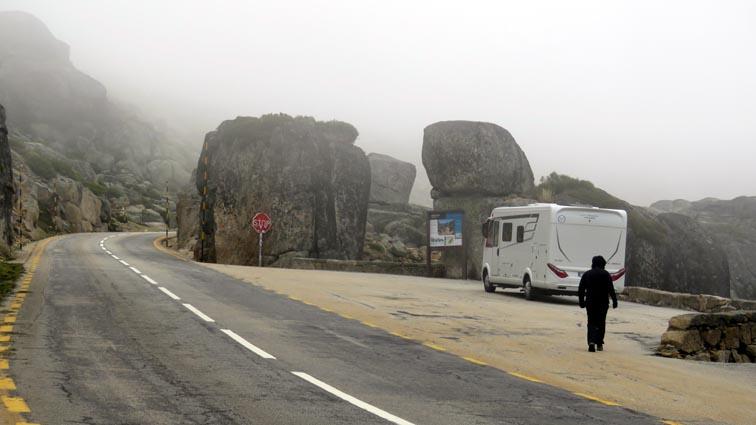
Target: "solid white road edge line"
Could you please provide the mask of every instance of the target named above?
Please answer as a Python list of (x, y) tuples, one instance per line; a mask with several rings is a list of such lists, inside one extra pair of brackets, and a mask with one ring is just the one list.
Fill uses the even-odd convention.
[(158, 285), (159, 284), (148, 276), (143, 274), (142, 275), (142, 276), (145, 280), (154, 285)]
[(128, 268), (132, 269), (131, 270), (138, 274), (141, 274), (141, 271), (140, 271), (134, 267), (133, 266)]
[(180, 298), (169, 290), (163, 287), (159, 287), (158, 289), (160, 290), (170, 297), (175, 300), (180, 300)]
[(214, 320), (200, 311), (190, 304), (183, 304), (183, 306), (193, 312), (193, 313), (207, 322), (215, 322)]
[(129, 263), (126, 262), (122, 260), (119, 260), (120, 264), (121, 263), (125, 266), (129, 266)]
[(386, 420), (399, 425), (415, 425), (410, 422), (391, 414), (347, 394), (303, 372), (292, 372), (293, 374), (350, 403), (360, 408)]
[(246, 340), (242, 337), (230, 330), (226, 329), (222, 329), (220, 330), (226, 334), (238, 343), (249, 350), (253, 352), (259, 356), (266, 359), (277, 359), (268, 353), (252, 344)]

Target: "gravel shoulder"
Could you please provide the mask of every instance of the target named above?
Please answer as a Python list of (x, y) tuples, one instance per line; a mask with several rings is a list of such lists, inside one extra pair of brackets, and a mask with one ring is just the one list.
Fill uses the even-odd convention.
[(458, 356), (474, 358), (504, 371), (518, 373), (573, 392), (583, 393), (667, 420), (688, 424), (756, 424), (753, 402), (756, 397), (756, 364), (716, 364), (668, 359), (654, 356), (652, 350), (657, 345), (670, 317), (684, 313), (679, 310), (621, 302), (618, 309), (610, 310), (607, 321), (606, 352), (588, 354), (585, 339), (586, 313), (578, 307), (576, 297), (546, 297), (538, 301), (526, 301), (518, 291), (501, 291), (487, 295), (479, 282), (355, 273), (279, 269), (209, 264), (202, 265), (262, 287), (279, 292), (423, 342), (435, 344)]

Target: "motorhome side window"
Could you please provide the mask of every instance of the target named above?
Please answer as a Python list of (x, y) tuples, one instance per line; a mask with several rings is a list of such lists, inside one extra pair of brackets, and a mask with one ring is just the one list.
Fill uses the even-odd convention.
[(511, 242), (512, 240), (512, 235), (513, 225), (514, 224), (505, 222), (503, 223), (502, 224), (502, 241), (505, 242)]
[(494, 221), (489, 223), (488, 230), (488, 236), (486, 239), (486, 247), (494, 247), (498, 246), (499, 228), (499, 221)]
[(524, 238), (524, 227), (522, 226), (518, 226), (517, 229), (517, 242), (519, 243), (523, 242)]

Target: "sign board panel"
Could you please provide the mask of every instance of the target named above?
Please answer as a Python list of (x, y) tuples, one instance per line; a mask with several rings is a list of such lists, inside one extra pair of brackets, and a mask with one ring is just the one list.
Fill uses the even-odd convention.
[(430, 248), (459, 247), (463, 246), (463, 212), (431, 212), (429, 215), (429, 231)]
[(257, 213), (253, 218), (252, 224), (255, 231), (259, 233), (265, 233), (270, 230), (272, 224), (270, 218), (264, 213)]

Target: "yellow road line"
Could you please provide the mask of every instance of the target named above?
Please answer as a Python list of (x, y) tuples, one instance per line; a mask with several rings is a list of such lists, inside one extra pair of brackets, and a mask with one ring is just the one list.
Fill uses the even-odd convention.
[(7, 323), (15, 323), (17, 319), (16, 317), (11, 316), (7, 316), (4, 318), (4, 322)]
[(41, 425), (37, 423), (18, 422), (14, 425)]
[(8, 411), (15, 413), (27, 413), (31, 412), (28, 406), (22, 398), (10, 397), (2, 397), (2, 400), (6, 407)]
[(668, 425), (683, 425), (682, 423), (674, 421), (665, 420), (661, 420), (661, 423)]
[(296, 301), (302, 301), (301, 299), (293, 296), (288, 296), (288, 298), (289, 298)]
[(7, 345), (0, 345), (0, 353), (7, 351), (10, 347)]
[(362, 324), (372, 328), (377, 328), (379, 327), (371, 323), (367, 322), (363, 322), (365, 321), (361, 322)]
[(326, 308), (322, 307), (318, 307), (322, 310), (326, 312), (334, 312), (333, 310)]
[(574, 392), (576, 393), (573, 394), (592, 400), (610, 406), (621, 406), (620, 404), (613, 402), (601, 399), (587, 394)]
[(471, 357), (462, 357), (463, 359), (476, 364), (481, 365), (487, 366), (487, 363), (484, 362)]
[(6, 335), (0, 335), (0, 342), (8, 342), (10, 340), (10, 336)]
[(0, 390), (16, 390), (16, 387), (14, 381), (10, 378), (0, 378)]
[(191, 262), (191, 261), (184, 257), (176, 253), (171, 250), (160, 245), (160, 242), (164, 241), (167, 238), (164, 236), (163, 236), (156, 238), (153, 242), (153, 246), (160, 251), (170, 255), (176, 258), (186, 262)]
[(6, 370), (9, 369), (8, 359), (0, 359), (0, 369)]
[(544, 382), (535, 378), (530, 377), (526, 375), (521, 374), (514, 372), (506, 372), (509, 374), (516, 377), (527, 380), (533, 382), (538, 383), (542, 383)]
[(342, 317), (348, 319), (353, 319), (353, 317), (349, 315), (343, 314), (338, 314)]
[(11, 325), (2, 325), (4, 326), (0, 326), (0, 332), (3, 333), (8, 333), (13, 332), (14, 327)]
[(430, 343), (426, 343), (428, 342), (422, 344), (430, 348), (440, 351), (446, 351), (446, 349), (440, 346)]
[(396, 332), (390, 332), (390, 334), (404, 339), (411, 339), (410, 337), (400, 333)]

